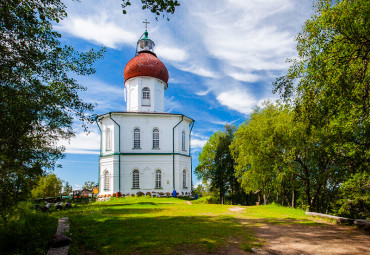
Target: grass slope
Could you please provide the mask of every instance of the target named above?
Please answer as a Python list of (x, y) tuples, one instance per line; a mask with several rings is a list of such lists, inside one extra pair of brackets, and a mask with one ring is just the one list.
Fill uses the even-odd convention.
[(229, 211), (234, 206), (203, 204), (188, 204), (183, 200), (172, 198), (123, 198), (115, 199), (105, 202), (97, 202), (89, 205), (76, 207), (68, 212), (55, 213), (55, 216), (70, 216), (71, 232), (73, 241), (71, 253), (78, 254), (88, 251), (94, 251), (98, 254), (179, 254), (190, 253), (199, 254), (211, 252), (221, 249), (240, 248), (249, 252), (251, 247), (260, 245), (256, 240), (251, 230), (244, 226), (243, 219), (257, 224), (263, 220), (281, 224), (300, 223), (311, 224), (304, 212), (300, 210), (282, 207), (276, 205), (243, 207), (243, 211)]

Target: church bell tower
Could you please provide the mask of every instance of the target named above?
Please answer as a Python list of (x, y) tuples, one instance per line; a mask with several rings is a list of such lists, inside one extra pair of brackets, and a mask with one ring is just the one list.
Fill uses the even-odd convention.
[(164, 92), (168, 86), (168, 79), (169, 77), (167, 69), (163, 63), (159, 60), (154, 52), (155, 43), (148, 37), (147, 29), (137, 43), (136, 56), (129, 61), (125, 67), (124, 71), (124, 75), (127, 98), (127, 112), (164, 112)]

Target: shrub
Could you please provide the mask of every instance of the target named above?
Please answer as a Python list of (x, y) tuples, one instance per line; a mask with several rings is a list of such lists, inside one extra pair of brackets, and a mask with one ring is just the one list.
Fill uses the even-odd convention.
[(206, 197), (202, 197), (196, 200), (193, 200), (192, 203), (195, 204), (218, 204), (219, 202), (217, 198), (212, 196), (204, 196)]
[(340, 194), (340, 199), (335, 202), (333, 206), (333, 210), (336, 214), (340, 216), (345, 217), (356, 219), (370, 219), (370, 192), (369, 194), (370, 186), (370, 176), (365, 172), (352, 175), (350, 179), (343, 183), (342, 184), (339, 190)]
[(151, 196), (151, 194), (152, 193), (148, 192), (147, 191), (146, 196)]
[(1, 254), (46, 254), (48, 243), (51, 238), (56, 231), (57, 225), (57, 219), (47, 214), (31, 210), (32, 205), (27, 203), (21, 203), (15, 211), (10, 215), (8, 215), (7, 221), (0, 224), (0, 240)]
[(139, 197), (143, 196), (145, 194), (143, 192), (139, 191), (139, 193), (138, 191), (136, 195)]

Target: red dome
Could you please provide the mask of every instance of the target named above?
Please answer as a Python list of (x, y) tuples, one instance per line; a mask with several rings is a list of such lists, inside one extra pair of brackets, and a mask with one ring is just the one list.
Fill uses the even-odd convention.
[(154, 54), (146, 52), (142, 52), (130, 60), (127, 64), (124, 69), (124, 75), (125, 83), (129, 79), (138, 76), (146, 76), (153, 77), (159, 79), (163, 81), (167, 84), (169, 76), (167, 69), (165, 66)]

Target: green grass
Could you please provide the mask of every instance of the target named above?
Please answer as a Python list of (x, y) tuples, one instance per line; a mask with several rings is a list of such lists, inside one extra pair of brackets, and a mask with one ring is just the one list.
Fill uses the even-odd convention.
[(0, 223), (0, 254), (8, 254), (6, 255), (15, 254), (19, 255), (26, 254), (24, 255), (37, 254), (46, 254), (48, 247), (48, 242), (56, 231), (57, 225), (57, 218), (53, 217), (48, 214), (42, 213), (38, 211), (35, 211), (29, 208), (32, 205), (25, 203), (21, 203), (16, 210), (9, 215), (7, 221)]
[(181, 254), (191, 251), (195, 253), (207, 253), (230, 246), (236, 246), (247, 251), (253, 247), (261, 245), (256, 239), (251, 231), (243, 224), (243, 220), (250, 222), (260, 222), (264, 220), (271, 222), (288, 224), (292, 223), (307, 224), (312, 223), (302, 211), (273, 205), (244, 207), (243, 211), (233, 212), (227, 209), (233, 206), (208, 204), (188, 204), (183, 200), (172, 198), (123, 198), (115, 199), (105, 202), (98, 202), (84, 206), (79, 206), (68, 211), (54, 213), (54, 216), (69, 216), (70, 222), (72, 241), (71, 254), (78, 254), (84, 251), (94, 251), (99, 254)]

